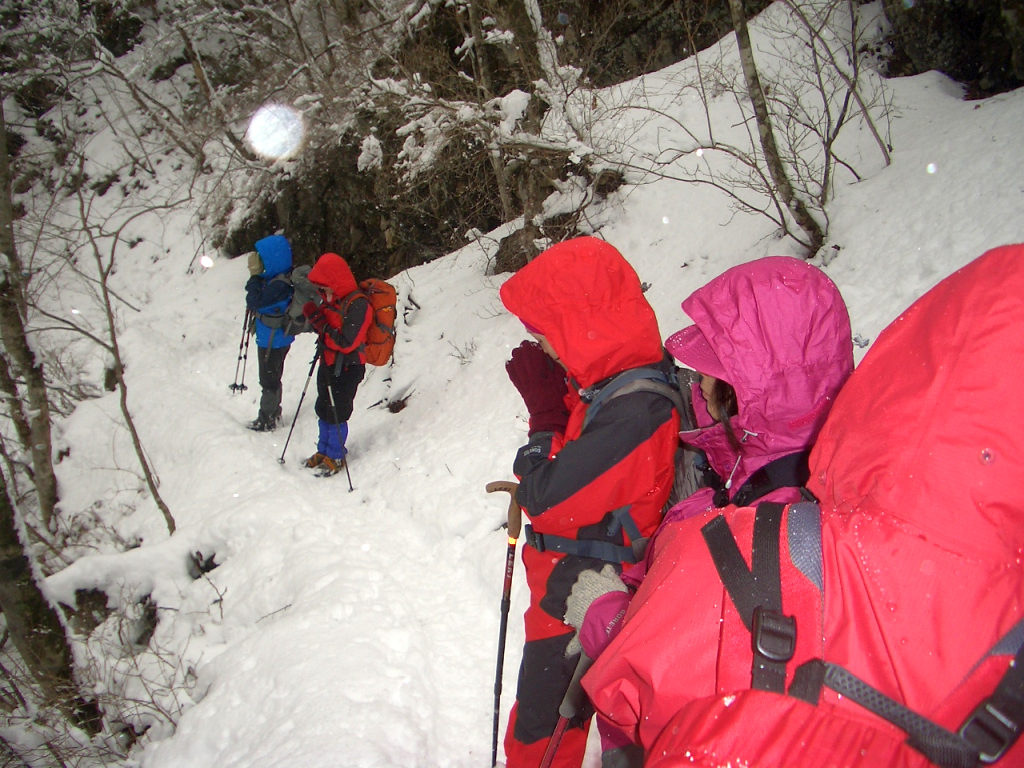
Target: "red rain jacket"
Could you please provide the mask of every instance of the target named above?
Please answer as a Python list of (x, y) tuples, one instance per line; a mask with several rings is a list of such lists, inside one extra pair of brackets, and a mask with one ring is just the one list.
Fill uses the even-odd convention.
[[(589, 405), (576, 396), (564, 436), (542, 433), (521, 451), (515, 469), (521, 480), (517, 497), (536, 532), (570, 538), (593, 538), (631, 544), (624, 531), (607, 534), (612, 511), (627, 506), (642, 535), (649, 536), (658, 525), (673, 479), (679, 417), (666, 398), (646, 392), (635, 392), (608, 401), (584, 430), (583, 425)], [(655, 314), (644, 296), (636, 273), (614, 247), (596, 238), (582, 237), (554, 245), (503, 284), (499, 293), (507, 309), (547, 338), (578, 387), (585, 390), (631, 368), (660, 365), (665, 358)], [(527, 616), (528, 640), (572, 632), (572, 628), (562, 623), (565, 599), (577, 573), (566, 573), (558, 585), (548, 582), (564, 555), (527, 546), (522, 549), (532, 596)], [(557, 597), (541, 607), (541, 599), (550, 591)]]
[(308, 275), (310, 281), (319, 286), (330, 288), (334, 295), (331, 302), (324, 305), (328, 328), (323, 335), (324, 347), (323, 355), (325, 363), (329, 366), (334, 364), (337, 354), (351, 356), (351, 362), (365, 363), (363, 345), (372, 317), (372, 309), (366, 297), (358, 293), (359, 287), (351, 270), (345, 259), (335, 253), (325, 253), (317, 261)]
[[(798, 566), (800, 538), (789, 541), (796, 506), (788, 508), (780, 536), (783, 612), (797, 617), (797, 651), (788, 666), (787, 685), (799, 663), (815, 658), (841, 666), (904, 706), (954, 732), (996, 686), (1013, 653), (1011, 629), (1024, 630), (1024, 508), (1020, 493), (1024, 454), (1024, 401), (1019, 392), (1024, 348), (1024, 245), (992, 250), (928, 292), (885, 330), (839, 395), (812, 453), (810, 490), (822, 501), (820, 586)], [(659, 543), (663, 547), (630, 607), (624, 629), (583, 680), (596, 709), (636, 738), (647, 751), (647, 766), (786, 766), (792, 768), (899, 766), (921, 768), (931, 763), (906, 744), (904, 732), (826, 687), (817, 707), (790, 696), (750, 690), (751, 639), (723, 586), (699, 531), (713, 513), (664, 526)], [(723, 512), (745, 557), (749, 559), (753, 510), (730, 507)], [(998, 765), (1024, 765), (1024, 741), (1019, 741)]]

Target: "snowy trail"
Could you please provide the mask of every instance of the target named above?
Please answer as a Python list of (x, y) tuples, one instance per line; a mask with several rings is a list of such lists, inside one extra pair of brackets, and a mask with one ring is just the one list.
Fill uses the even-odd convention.
[[(164, 607), (155, 643), (188, 640), (187, 656), (199, 675), (193, 697), (202, 703), (181, 718), (176, 738), (147, 751), (146, 766), (335, 765), (340, 754), (346, 766), (480, 765), (489, 760), (493, 677), (505, 538), (499, 529), (509, 498), (486, 498), (484, 482), (505, 477), (514, 447), (493, 451), (484, 433), (493, 420), (508, 428), (508, 408), (497, 409), (470, 430), (478, 442), (447, 446), (449, 422), (460, 398), (477, 410), (479, 380), (467, 358), (477, 354), (475, 339), (452, 338), (451, 352), (434, 361), (430, 378), (418, 378), (421, 355), (437, 354), (426, 341), (448, 334), (454, 309), (423, 308), (405, 329), (390, 383), (384, 370), (369, 370), (356, 402), (350, 445), (354, 493), (343, 474), (321, 480), (300, 465), (315, 445), (315, 380), (308, 388), (283, 466), (277, 462), (309, 370), (313, 337), (299, 337), (288, 356), (284, 381), (286, 426), (270, 434), (252, 433), (242, 426), (255, 415), (259, 392), (254, 345), (249, 345), (245, 392), (233, 395), (228, 388), (238, 355), (238, 337), (223, 330), (240, 328), (244, 265), (231, 262), (202, 274), (176, 278), (180, 292), (214, 291), (224, 298), (208, 316), (186, 320), (180, 309), (152, 306), (125, 341), (132, 350), (130, 388), (147, 394), (133, 405), (178, 527), (174, 549), (216, 554), (217, 567), (195, 583), (179, 575), (180, 603)], [(512, 702), (521, 630), (510, 626), (503, 713)], [(396, 414), (372, 404), (401, 388), (412, 392), (405, 410)], [(480, 350), (490, 368), (501, 370), (506, 348)], [(476, 287), (471, 292), (485, 304), (494, 300)], [(410, 382), (399, 382), (404, 365), (413, 372)], [(461, 307), (472, 314), (480, 305), (470, 299)], [(212, 718), (223, 725), (212, 735), (207, 726)], [(157, 525), (147, 535), (163, 539)]]

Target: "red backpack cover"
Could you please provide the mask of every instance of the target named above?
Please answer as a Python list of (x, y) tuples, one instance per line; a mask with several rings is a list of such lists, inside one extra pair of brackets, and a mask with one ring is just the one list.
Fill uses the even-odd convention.
[[(597, 711), (644, 746), (647, 766), (842, 767), (973, 765), (978, 761), (932, 751), (935, 764), (909, 743), (907, 721), (919, 717), (954, 734), (967, 723), (971, 735), (1011, 743), (996, 765), (1024, 766), (1024, 740), (1011, 741), (1022, 722), (1001, 722), (1000, 706), (978, 707), (1014, 674), (1010, 664), (1024, 641), (1024, 417), (1024, 245), (992, 250), (932, 288), (886, 329), (840, 393), (811, 456), (810, 488), (821, 504), (791, 504), (781, 515), (776, 572), (781, 583), (781, 614), (795, 618), (793, 657), (782, 667), (786, 693), (752, 689), (752, 635), (723, 582), (708, 545), (710, 527), (728, 526), (745, 569), (750, 569), (755, 509), (730, 507), (666, 526), (655, 539), (655, 561), (631, 603), (622, 631), (582, 681)], [(858, 702), (825, 683), (815, 704), (794, 695), (796, 670), (804, 665), (841, 671), (861, 683)], [(1009, 694), (1024, 714), (1024, 676), (1018, 674)]]

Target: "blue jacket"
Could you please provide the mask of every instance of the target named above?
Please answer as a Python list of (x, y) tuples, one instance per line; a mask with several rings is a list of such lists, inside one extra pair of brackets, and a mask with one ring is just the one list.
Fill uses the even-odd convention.
[[(264, 271), (259, 275), (251, 277), (246, 284), (246, 305), (251, 311), (270, 315), (284, 313), (288, 307), (292, 294), (291, 284), (271, 279), (292, 269), (292, 254), (290, 244), (284, 236), (273, 235), (257, 241), (254, 246), (264, 265)], [(289, 346), (294, 341), (294, 336), (286, 335), (279, 329), (272, 329), (257, 319), (255, 325), (257, 347), (265, 348), (269, 347), (276, 348)]]

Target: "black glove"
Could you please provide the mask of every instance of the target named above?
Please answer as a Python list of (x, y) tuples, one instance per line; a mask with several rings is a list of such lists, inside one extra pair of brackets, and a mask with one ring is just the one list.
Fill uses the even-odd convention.
[(565, 373), (536, 342), (525, 341), (512, 352), (511, 360), (505, 364), (510, 379), (522, 396), (529, 413), (529, 434), (545, 431), (564, 433), (569, 415), (564, 400), (567, 393)]

